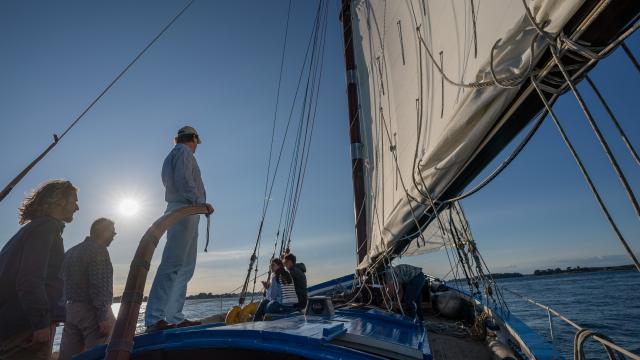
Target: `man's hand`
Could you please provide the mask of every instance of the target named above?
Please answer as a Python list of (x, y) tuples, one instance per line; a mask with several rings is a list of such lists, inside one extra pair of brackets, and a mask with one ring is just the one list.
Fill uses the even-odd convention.
[(103, 321), (98, 324), (100, 334), (106, 337), (110, 335), (114, 324), (114, 322), (112, 319), (108, 319)]
[(265, 280), (261, 281), (263, 285), (263, 286), (265, 289), (269, 289), (270, 285), (271, 285), (270, 282), (271, 281), (263, 281)]
[(214, 212), (214, 208), (211, 204), (207, 203), (205, 204), (208, 210), (208, 214), (210, 214)]

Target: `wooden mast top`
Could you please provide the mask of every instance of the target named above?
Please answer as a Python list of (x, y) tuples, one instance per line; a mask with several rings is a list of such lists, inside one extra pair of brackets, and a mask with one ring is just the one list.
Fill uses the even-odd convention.
[(342, 7), (340, 15), (343, 29), (344, 51), (347, 80), (347, 88), (349, 119), (349, 131), (351, 147), (352, 167), (352, 175), (354, 195), (355, 228), (356, 232), (356, 248), (358, 264), (365, 258), (368, 250), (368, 238), (366, 222), (368, 210), (366, 194), (366, 185), (364, 177), (364, 147), (362, 143), (358, 97), (356, 69), (353, 45), (351, 15), (351, 0), (342, 0)]

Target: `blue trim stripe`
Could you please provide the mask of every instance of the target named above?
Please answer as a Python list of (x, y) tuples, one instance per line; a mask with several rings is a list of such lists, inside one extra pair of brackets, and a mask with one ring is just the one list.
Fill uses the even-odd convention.
[(328, 289), (342, 283), (353, 281), (355, 277), (354, 274), (350, 274), (334, 279), (309, 287), (308, 287), (307, 291), (309, 292), (313, 292), (319, 290)]

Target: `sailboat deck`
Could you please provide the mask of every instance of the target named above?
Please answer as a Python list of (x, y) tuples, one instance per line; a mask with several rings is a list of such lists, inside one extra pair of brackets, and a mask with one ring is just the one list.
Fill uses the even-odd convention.
[(429, 332), (428, 335), (429, 342), (432, 354), (434, 360), (452, 360), (465, 359), (492, 360), (492, 354), (484, 343), (472, 340), (468, 338), (460, 338)]
[[(468, 359), (489, 360), (493, 359), (493, 355), (485, 342), (471, 339), (469, 336), (463, 337), (439, 333), (428, 329), (427, 336), (433, 360), (449, 360)], [(430, 324), (448, 326), (455, 326), (455, 321), (444, 319), (433, 314), (427, 314), (425, 317), (425, 322)]]

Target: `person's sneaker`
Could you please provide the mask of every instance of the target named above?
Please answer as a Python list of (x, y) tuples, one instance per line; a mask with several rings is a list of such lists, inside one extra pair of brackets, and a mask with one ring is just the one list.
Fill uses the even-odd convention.
[(171, 324), (164, 320), (160, 320), (158, 321), (152, 325), (147, 327), (145, 331), (145, 333), (149, 333), (166, 330), (167, 329), (171, 329), (176, 328), (176, 324)]
[(199, 321), (192, 321), (186, 319), (176, 325), (178, 326), (176, 327), (180, 328), (194, 326), (200, 325), (203, 323)]

